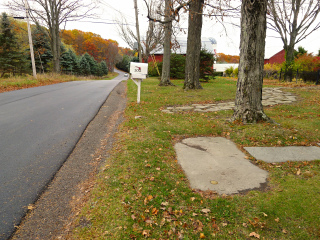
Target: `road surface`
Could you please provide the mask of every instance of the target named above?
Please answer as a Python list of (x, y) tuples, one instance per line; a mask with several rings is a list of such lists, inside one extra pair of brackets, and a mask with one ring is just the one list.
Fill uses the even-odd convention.
[(118, 77), (113, 80), (105, 81), (80, 81), (63, 83), (52, 85), (9, 92), (0, 94), (0, 240), (7, 239), (14, 230), (14, 226), (18, 225), (28, 208), (37, 198), (70, 154), (87, 126), (97, 113), (114, 87), (124, 78), (121, 72)]

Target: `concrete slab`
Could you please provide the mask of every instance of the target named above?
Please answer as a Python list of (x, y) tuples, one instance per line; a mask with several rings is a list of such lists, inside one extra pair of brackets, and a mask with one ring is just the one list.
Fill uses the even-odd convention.
[(287, 147), (245, 147), (245, 151), (246, 149), (252, 156), (258, 160), (261, 160), (270, 163), (278, 162), (295, 161), (307, 161), (320, 160), (320, 148), (315, 146), (311, 146), (307, 147), (303, 146), (289, 146)]
[(209, 190), (215, 191), (220, 194), (235, 194), (246, 190), (258, 188), (267, 182), (268, 173), (254, 165), (249, 160), (245, 159), (245, 154), (238, 149), (234, 143), (227, 139), (220, 137), (201, 137), (197, 138), (193, 138), (185, 139), (181, 142), (175, 145), (178, 161), (184, 170), (192, 188), (199, 189), (204, 191)]

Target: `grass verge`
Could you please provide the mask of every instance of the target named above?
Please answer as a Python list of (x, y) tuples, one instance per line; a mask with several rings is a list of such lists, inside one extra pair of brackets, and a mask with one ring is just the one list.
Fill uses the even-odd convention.
[(70, 238), (75, 239), (248, 239), (320, 239), (320, 220), (319, 216), (320, 204), (320, 161), (270, 164), (250, 159), (256, 164), (269, 172), (269, 189), (263, 192), (253, 190), (244, 195), (220, 196), (213, 192), (202, 192), (190, 188), (184, 173), (177, 162), (173, 144), (185, 137), (204, 136), (221, 136), (231, 139), (241, 149), (245, 146), (315, 145), (320, 142), (320, 87), (287, 88), (282, 91), (292, 91), (300, 100), (288, 105), (279, 105), (266, 108), (265, 112), (280, 125), (262, 123), (253, 125), (232, 124), (225, 121), (232, 115), (232, 111), (225, 111), (205, 113), (185, 112), (173, 114), (162, 113), (161, 109), (168, 106), (233, 100), (235, 96), (236, 82), (231, 79), (219, 78), (203, 85), (204, 89), (186, 92), (182, 90), (182, 81), (174, 81), (175, 87), (159, 87), (157, 79), (151, 78), (142, 83), (141, 104), (136, 104), (136, 87), (132, 81), (128, 81), (128, 104), (125, 113), (126, 120), (121, 126), (117, 135), (117, 140), (111, 153), (111, 157), (106, 160), (89, 199), (79, 214)]
[[(0, 93), (3, 92), (11, 91), (26, 88), (35, 87), (53, 84), (64, 82), (72, 81), (85, 80), (91, 80), (94, 78), (90, 77), (80, 77), (72, 75), (66, 75), (50, 73), (51, 74), (37, 74), (37, 79), (34, 79), (33, 76), (29, 75), (25, 76), (19, 76), (7, 78), (0, 78)], [(99, 78), (97, 79), (106, 80), (113, 79), (114, 77), (118, 75), (118, 74), (114, 72), (110, 72), (107, 77)], [(95, 80), (98, 77), (94, 77)]]

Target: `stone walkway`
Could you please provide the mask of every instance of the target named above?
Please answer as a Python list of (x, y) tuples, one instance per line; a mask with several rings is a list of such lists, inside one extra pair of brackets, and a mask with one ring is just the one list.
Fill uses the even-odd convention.
[[(167, 113), (172, 113), (184, 111), (205, 112), (215, 112), (223, 110), (231, 110), (234, 108), (235, 104), (234, 102), (220, 102), (222, 103), (210, 104), (193, 104), (190, 106), (168, 107), (165, 109), (161, 111)], [(296, 98), (292, 93), (288, 92), (284, 92), (279, 88), (263, 88), (262, 101), (263, 106), (270, 106), (280, 104), (287, 104), (296, 101)]]

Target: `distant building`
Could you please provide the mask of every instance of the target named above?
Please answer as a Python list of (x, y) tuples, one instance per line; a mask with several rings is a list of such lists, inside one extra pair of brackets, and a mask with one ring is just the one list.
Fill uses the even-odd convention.
[[(185, 56), (187, 51), (187, 38), (185, 37), (176, 37), (177, 45), (174, 49), (171, 49), (171, 52), (174, 53), (178, 54), (183, 55)], [(201, 42), (202, 48), (203, 48), (207, 50), (213, 54), (216, 54), (217, 45), (217, 41), (213, 38), (207, 38), (203, 37), (201, 38)], [(158, 62), (162, 62), (163, 58), (163, 49), (159, 49), (161, 50), (154, 52), (153, 51), (149, 57), (148, 62), (150, 62), (154, 60)]]
[(285, 60), (285, 51), (284, 49), (280, 51), (274, 55), (267, 59), (264, 59), (264, 64), (272, 64), (276, 63), (280, 64), (284, 62)]

